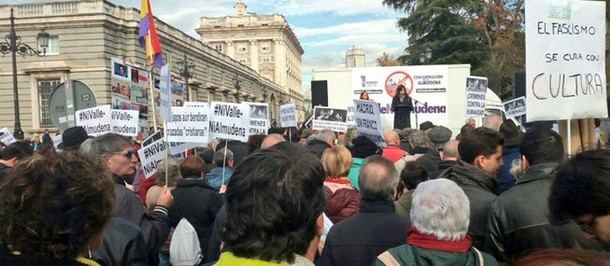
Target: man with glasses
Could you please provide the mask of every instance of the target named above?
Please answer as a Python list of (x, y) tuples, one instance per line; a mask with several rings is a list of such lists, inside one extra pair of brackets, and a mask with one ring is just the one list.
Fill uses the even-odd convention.
[(551, 224), (548, 199), (554, 176), (554, 171), (564, 158), (564, 150), (561, 136), (552, 130), (539, 128), (529, 131), (525, 134), (518, 148), (520, 155), (521, 176), (513, 187), (498, 196), (492, 204), (487, 226), (489, 231), (486, 241), (486, 246), (499, 260), (508, 262), (527, 251), (539, 249), (558, 248), (601, 249), (598, 242), (585, 239), (575, 223), (556, 225)]
[(570, 219), (576, 222), (584, 233), (585, 237), (590, 238), (594, 238), (606, 244), (610, 244), (610, 150), (593, 150), (591, 151), (586, 151), (576, 155), (559, 168), (555, 182), (552, 187), (549, 200), (551, 212), (554, 218), (561, 220)]

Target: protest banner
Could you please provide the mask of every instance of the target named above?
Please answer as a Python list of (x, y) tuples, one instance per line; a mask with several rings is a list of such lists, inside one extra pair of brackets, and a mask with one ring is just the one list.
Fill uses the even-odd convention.
[(319, 106), (314, 107), (314, 117), (312, 127), (315, 130), (321, 130), (328, 129), (337, 132), (345, 132), (347, 128), (346, 122), (347, 118), (347, 109), (338, 109)]
[(526, 102), (527, 122), (600, 117), (608, 117), (607, 107), (605, 42), (606, 36), (606, 3), (602, 1), (582, 1), (568, 0), (564, 1), (548, 0), (525, 1), (526, 57)]
[(214, 138), (236, 140), (244, 142), (247, 142), (249, 136), (250, 118), (250, 106), (242, 104), (219, 102), (212, 102), (210, 110), (210, 137)]
[(520, 97), (503, 103), (505, 111), (506, 117), (509, 118), (519, 117), (525, 115), (526, 113), (526, 102), (525, 97)]
[(0, 142), (8, 146), (9, 145), (15, 142), (16, 142), (16, 140), (13, 135), (8, 128), (4, 128), (0, 129)]
[(183, 106), (186, 107), (191, 107), (204, 108), (209, 110), (209, 104), (206, 102), (185, 102)]
[(165, 159), (167, 151), (167, 146), (164, 140), (161, 135), (161, 132), (157, 131), (157, 132), (148, 137), (146, 140), (144, 140), (142, 148), (138, 152), (139, 158), (146, 178), (153, 176), (163, 165), (162, 163)]
[(52, 141), (55, 148), (58, 149), (58, 147), (63, 141), (61, 133), (60, 135), (51, 136)]
[(171, 75), (169, 65), (168, 63), (161, 68), (160, 72), (159, 89), (160, 93), (159, 100), (159, 114), (163, 121), (170, 121), (171, 117), (172, 98), (171, 87)]
[(196, 147), (201, 145), (199, 143), (179, 142), (170, 142), (168, 143), (169, 147), (169, 155), (175, 158), (183, 158), (183, 156), (184, 152), (188, 150)]
[(115, 133), (126, 136), (136, 137), (138, 133), (139, 129), (139, 111), (135, 110), (111, 110), (112, 126), (112, 132)]
[(285, 128), (288, 127), (295, 127), (297, 126), (296, 111), (296, 107), (294, 103), (291, 103), (280, 106), (280, 125)]
[(487, 78), (481, 77), (469, 76), (466, 80), (465, 98), (466, 100), (466, 117), (481, 117), (485, 116), (486, 95), (488, 82)]
[(195, 107), (172, 107), (171, 114), (171, 122), (166, 122), (165, 133), (168, 142), (181, 142), (204, 143), (209, 143), (209, 125), (210, 121), (209, 116), (209, 111), (207, 108)]
[(268, 104), (266, 103), (243, 102), (241, 103), (250, 106), (250, 129), (249, 131), (250, 135), (261, 134), (267, 134), (268, 128), (270, 127), (270, 123), (268, 117)]
[(353, 100), (354, 104), (353, 108), (356, 126), (359, 135), (367, 137), (378, 145), (384, 144), (383, 132), (379, 107), (379, 104), (373, 101), (363, 100)]
[(347, 127), (356, 127), (356, 122), (355, 117), (354, 106), (348, 106), (347, 109), (347, 114), (346, 123)]
[(80, 110), (75, 113), (76, 126), (82, 126), (86, 130), (88, 135), (93, 136), (99, 136), (108, 133), (112, 133), (112, 118), (111, 109), (110, 105), (104, 105), (91, 108)]

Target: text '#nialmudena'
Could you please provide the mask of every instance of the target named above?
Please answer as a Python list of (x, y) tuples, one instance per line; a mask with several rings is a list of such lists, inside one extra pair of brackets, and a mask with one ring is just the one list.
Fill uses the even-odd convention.
[(111, 130), (111, 124), (101, 124), (94, 126), (84, 125), (85, 129), (89, 135), (94, 135), (96, 134), (110, 132)]
[(216, 134), (222, 134), (226, 135), (242, 137), (246, 137), (246, 132), (247, 134), (246, 128), (244, 127), (239, 126), (234, 123), (230, 125), (224, 124), (222, 122), (218, 121), (211, 121), (210, 124), (210, 132)]

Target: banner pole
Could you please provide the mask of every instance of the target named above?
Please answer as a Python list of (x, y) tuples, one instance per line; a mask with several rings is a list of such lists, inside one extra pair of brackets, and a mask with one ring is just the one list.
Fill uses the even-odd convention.
[(572, 151), (571, 134), (571, 121), (569, 118), (567, 121), (567, 129), (568, 141), (567, 143), (568, 157), (571, 157), (572, 155)]
[(225, 178), (226, 162), (227, 151), (228, 143), (228, 139), (225, 139), (224, 155), (223, 158), (223, 170), (222, 175), (221, 186), (224, 185)]
[(289, 127), (289, 133), (288, 131), (289, 135), (289, 142), (292, 143), (292, 140), (291, 127)]
[[(169, 165), (169, 147), (165, 152), (165, 186), (168, 186)], [(164, 145), (168, 145), (167, 138), (167, 137), (164, 133), (164, 137), (165, 141)], [(168, 127), (166, 125), (167, 123), (165, 120), (164, 125), (164, 129)]]
[(153, 119), (153, 125), (154, 129), (153, 132), (157, 130), (157, 126), (155, 106), (154, 91), (154, 84), (153, 75), (154, 65), (150, 67), (149, 77), (150, 97), (151, 98)]

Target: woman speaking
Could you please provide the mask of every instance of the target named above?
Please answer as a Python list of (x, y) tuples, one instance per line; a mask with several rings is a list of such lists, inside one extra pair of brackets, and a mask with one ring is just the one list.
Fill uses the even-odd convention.
[(411, 127), (410, 120), (410, 114), (413, 109), (413, 105), (412, 100), (407, 93), (404, 85), (400, 84), (397, 88), (392, 101), (391, 109), (394, 113), (394, 129), (402, 129)]

